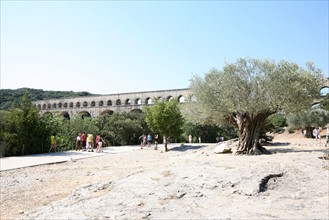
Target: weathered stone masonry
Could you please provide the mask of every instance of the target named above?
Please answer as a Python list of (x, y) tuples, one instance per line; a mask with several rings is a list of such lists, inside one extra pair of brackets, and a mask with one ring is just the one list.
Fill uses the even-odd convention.
[(100, 115), (109, 113), (118, 112), (141, 111), (143, 106), (151, 105), (154, 104), (154, 99), (159, 98), (163, 100), (168, 100), (173, 98), (178, 100), (180, 103), (184, 103), (186, 100), (191, 98), (191, 96), (188, 89), (174, 89), (172, 90), (166, 90), (150, 91), (140, 92), (124, 93), (95, 96), (77, 97), (71, 98), (55, 99), (36, 101), (34, 103), (40, 110), (40, 114), (57, 113), (70, 117), (73, 117), (80, 114), (88, 114), (92, 117), (96, 117)]
[[(56, 99), (36, 101), (34, 103), (40, 110), (41, 114), (55, 113), (59, 113), (67, 117), (73, 117), (80, 114), (88, 114), (92, 117), (96, 117), (103, 114), (118, 112), (141, 111), (143, 106), (146, 106), (154, 104), (154, 98), (160, 98), (163, 100), (168, 100), (172, 98), (177, 99), (180, 103), (184, 103), (186, 100), (191, 99), (190, 89), (186, 88), (184, 89), (162, 90), (154, 91), (150, 91), (126, 93), (113, 94), (97, 96), (91, 96), (70, 98)], [(324, 85), (321, 89), (325, 88), (329, 88), (329, 77)], [(315, 103), (319, 102), (318, 99)]]

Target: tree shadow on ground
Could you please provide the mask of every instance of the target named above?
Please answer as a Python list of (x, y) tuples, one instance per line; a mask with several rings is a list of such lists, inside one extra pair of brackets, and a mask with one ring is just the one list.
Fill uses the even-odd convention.
[(314, 152), (319, 152), (328, 153), (329, 149), (329, 148), (319, 149), (312, 149), (312, 147), (311, 145), (309, 149), (298, 149), (298, 147), (294, 147), (288, 148), (290, 147), (284, 148), (275, 148), (271, 149), (271, 147), (278, 147), (285, 146), (289, 146), (292, 144), (288, 142), (274, 142), (276, 143), (271, 143), (263, 146), (273, 154), (280, 153), (294, 153), (303, 152), (307, 153)]
[(175, 151), (184, 152), (190, 150), (196, 150), (202, 148), (207, 147), (207, 145), (200, 145), (196, 146), (190, 145), (180, 145), (182, 146), (173, 147), (175, 148), (170, 148), (169, 151)]
[(67, 151), (57, 151), (55, 152), (50, 152), (39, 154), (35, 154), (20, 156), (23, 157), (40, 157), (38, 156), (47, 157), (56, 157), (71, 156), (75, 156), (84, 154), (88, 155), (86, 154), (92, 154), (92, 152), (88, 152), (88, 153), (85, 151), (71, 151), (73, 152)]
[(265, 147), (280, 146), (288, 146), (292, 144), (288, 142), (268, 142), (262, 145)]
[(296, 153), (303, 152), (307, 153), (314, 152), (319, 152), (328, 153), (328, 150), (324, 149), (323, 150), (315, 149), (311, 149), (307, 150), (303, 149), (289, 148), (282, 148), (280, 149), (266, 149), (269, 150), (272, 154), (281, 153)]
[(67, 157), (73, 156), (77, 156), (86, 155), (87, 157), (93, 155), (109, 154), (115, 154), (118, 152), (111, 152), (105, 151), (101, 153), (97, 153), (95, 149), (94, 150), (93, 152), (83, 151), (59, 151), (47, 153), (39, 154), (35, 154), (20, 156), (23, 157), (40, 157), (38, 156), (47, 157), (58, 157), (69, 156)]

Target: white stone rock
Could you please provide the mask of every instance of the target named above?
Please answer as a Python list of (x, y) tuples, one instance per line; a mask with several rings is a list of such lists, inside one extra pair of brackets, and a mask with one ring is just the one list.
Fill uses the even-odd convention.
[(220, 144), (214, 149), (214, 153), (218, 154), (223, 153), (230, 153), (232, 152), (231, 148), (226, 144), (228, 143), (222, 143)]

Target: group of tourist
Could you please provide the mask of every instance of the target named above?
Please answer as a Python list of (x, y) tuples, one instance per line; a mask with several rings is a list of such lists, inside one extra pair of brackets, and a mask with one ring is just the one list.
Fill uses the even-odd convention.
[[(148, 147), (152, 147), (151, 146), (153, 140), (153, 136), (149, 133), (147, 134), (149, 135), (143, 134), (139, 137), (139, 140), (141, 148), (142, 149), (147, 145)], [(155, 145), (154, 150), (157, 150), (158, 148), (158, 138), (159, 138), (158, 134), (155, 134), (154, 139), (154, 141)]]
[[(81, 133), (83, 134), (78, 133), (76, 138), (76, 142), (75, 149), (76, 151), (80, 150), (84, 151), (93, 152), (94, 146), (94, 136), (91, 134), (87, 134), (87, 136), (85, 132)], [(96, 150), (97, 153), (103, 152), (103, 144), (105, 144), (105, 140), (101, 137), (100, 133), (98, 133), (95, 140)]]
[[(96, 137), (95, 144), (94, 143), (94, 138), (92, 134), (87, 134), (87, 136), (85, 132), (81, 133), (83, 134), (78, 133), (76, 138), (75, 145), (75, 149), (76, 151), (80, 150), (84, 151), (93, 152), (94, 146), (96, 143), (96, 152), (98, 153), (103, 152), (103, 144), (105, 144), (106, 143), (104, 139), (101, 136), (99, 132)], [(56, 133), (53, 133), (50, 138), (51, 145), (50, 146), (49, 152), (53, 151), (56, 152), (57, 146), (57, 142)]]
[[(75, 149), (76, 151), (80, 150), (85, 151), (92, 152), (94, 151), (94, 147), (96, 144), (96, 152), (98, 153), (103, 152), (103, 145), (107, 142), (101, 137), (100, 133), (98, 133), (95, 140), (95, 145), (94, 142), (94, 138), (92, 134), (86, 134), (84, 131), (82, 134), (78, 133), (76, 139)], [(139, 138), (140, 145), (142, 150), (145, 146), (151, 147), (151, 142), (152, 144), (153, 138), (152, 136), (149, 132), (148, 135), (144, 134), (142, 134)], [(50, 146), (49, 153), (53, 150), (56, 152), (57, 145), (56, 134), (57, 133), (53, 133), (53, 134), (50, 138), (51, 145)], [(321, 143), (321, 129), (320, 127), (316, 127), (313, 131), (313, 135), (318, 143)], [(325, 147), (329, 147), (329, 126), (327, 126), (326, 131), (326, 138)], [(158, 134), (155, 134), (154, 139), (155, 146), (154, 149), (157, 150), (158, 148), (158, 138), (159, 138)], [(189, 135), (188, 140), (189, 138), (189, 143), (192, 143), (192, 135)], [(201, 139), (199, 136), (199, 141), (201, 144)], [(224, 138), (221, 138), (222, 142)]]

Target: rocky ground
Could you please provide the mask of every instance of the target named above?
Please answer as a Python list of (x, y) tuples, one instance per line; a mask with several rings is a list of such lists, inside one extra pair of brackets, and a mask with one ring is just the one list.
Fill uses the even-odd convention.
[[(136, 151), (113, 154), (59, 164), (47, 165), (4, 171), (0, 172), (1, 192), (1, 219), (243, 219), (328, 219), (329, 213), (329, 160), (320, 159), (328, 152), (322, 143), (298, 137), (294, 138), (276, 137), (272, 146), (265, 146), (274, 154), (257, 156), (235, 156), (231, 154), (214, 154), (215, 144), (170, 145), (167, 153), (163, 153), (163, 146), (157, 152), (151, 148)], [(233, 152), (236, 148), (232, 144)]]

